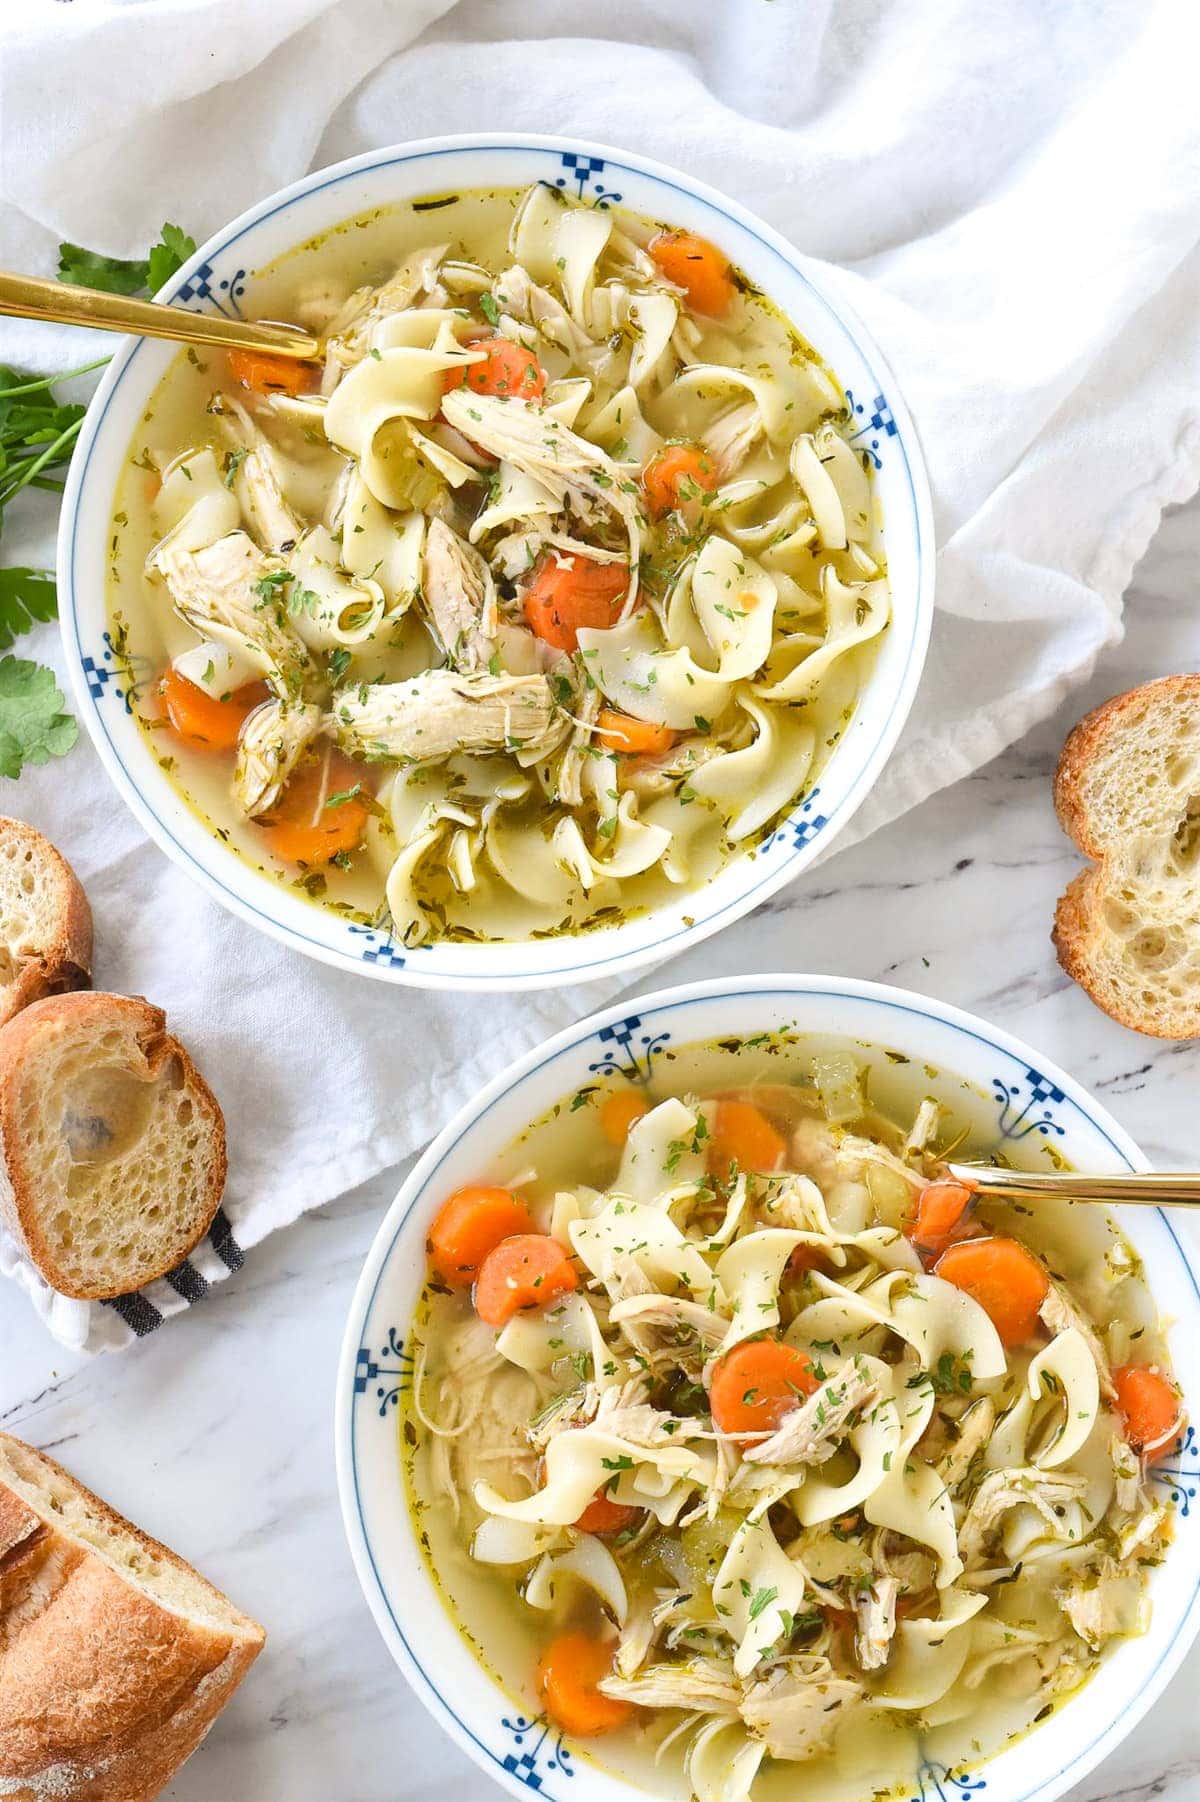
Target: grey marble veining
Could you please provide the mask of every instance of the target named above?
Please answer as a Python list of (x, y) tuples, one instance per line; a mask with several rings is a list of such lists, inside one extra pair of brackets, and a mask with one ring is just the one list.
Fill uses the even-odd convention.
[[(269, 1626), (270, 1642), (252, 1677), (168, 1794), (187, 1802), (400, 1802), (446, 1794), (483, 1802), (499, 1793), (429, 1720), (390, 1662), (358, 1590), (338, 1518), (330, 1427), (334, 1373), (344, 1317), (360, 1263), (400, 1173), (394, 1172), (280, 1234), (253, 1253), (245, 1270), (145, 1344), (84, 1366), (52, 1344), (14, 1288), (0, 1286), (0, 1424), (50, 1450), (147, 1529), (172, 1543)], [(821, 866), (754, 916), (673, 965), (663, 981), (776, 968), (844, 973), (893, 981), (978, 1011), (1026, 1038), (1096, 1091), (1158, 1164), (1200, 1163), (1200, 1046), (1158, 1044), (1112, 1024), (1059, 972), (1048, 938), (1055, 899), (1079, 863), (1054, 821), (1048, 778), (1066, 730), (1095, 701), (1156, 674), (1200, 666), (1200, 501), (1168, 517), (1138, 573), (1127, 606), (1127, 638), (1059, 715), (981, 773), (943, 793), (874, 838)], [(1200, 1795), (1200, 1652), (1194, 1651), (1164, 1697), (1110, 1760), (1072, 1792), (1072, 1802), (1194, 1802)]]

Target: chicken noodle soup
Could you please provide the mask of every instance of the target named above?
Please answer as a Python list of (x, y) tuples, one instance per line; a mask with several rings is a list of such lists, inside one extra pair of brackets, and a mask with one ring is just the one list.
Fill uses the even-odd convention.
[(444, 197), (351, 222), (257, 278), (256, 311), (298, 318), (320, 332), (324, 358), (312, 367), (242, 353), (177, 359), (141, 424), (118, 495), (110, 586), (114, 634), (160, 760), (226, 843), (327, 906), (388, 927), (400, 940), (517, 938), (609, 923), (707, 881), (737, 847), (749, 847), (804, 793), (844, 729), (890, 607), (870, 466), (844, 436), (848, 408), (836, 378), (775, 308), (706, 240), (534, 188)]
[(776, 1039), (684, 1048), (647, 1090), (611, 1078), (566, 1101), (499, 1158), (489, 1181), (446, 1198), (429, 1231), (430, 1273), (413, 1330), (414, 1383), (401, 1402), (406, 1483), (430, 1565), (461, 1627), (519, 1702), (645, 1788), (718, 1802), (771, 1798), (848, 1802), (912, 1793), (924, 1758), (954, 1769), (995, 1751), (1079, 1687), (1112, 1642), (1148, 1623), (1148, 1569), (1162, 1558), (1171, 1518), (1148, 1473), (1182, 1426), (1163, 1335), (1134, 1254), (1105, 1214), (1064, 1206), (1051, 1218), (975, 1198), (943, 1172), (946, 1147), (966, 1136), (988, 1145), (986, 1102), (964, 1090), (952, 1109), (913, 1090), (911, 1070), (865, 1080), (851, 1052)]

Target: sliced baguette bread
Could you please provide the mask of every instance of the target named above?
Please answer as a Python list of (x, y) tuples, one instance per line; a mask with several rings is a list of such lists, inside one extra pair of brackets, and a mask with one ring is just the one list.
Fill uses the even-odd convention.
[(0, 1434), (0, 1796), (22, 1802), (152, 1802), (212, 1725), (264, 1645), (265, 1632), (175, 1554), (132, 1526), (47, 1457), (8, 1435)]
[(1056, 769), (1054, 801), (1062, 826), (1094, 865), (1074, 878), (1058, 903), (1052, 938), (1061, 964), (1098, 1005), (1123, 1024), (1148, 1035), (1171, 1039), (1200, 1037), (1200, 673), (1165, 677), (1111, 699), (1083, 719), (1068, 737)]
[(92, 918), (86, 895), (70, 866), (43, 835), (25, 822), (0, 816), (0, 1026), (28, 1004), (40, 998), (91, 986)]
[(222, 1111), (182, 1044), (166, 1031), (165, 1014), (142, 999), (90, 991), (50, 998), (31, 1004), (0, 1030), (0, 1221), (13, 1233), (51, 1286), (70, 1297), (97, 1299), (130, 1292), (179, 1265), (208, 1229), (221, 1199), (226, 1176), (226, 1143)]

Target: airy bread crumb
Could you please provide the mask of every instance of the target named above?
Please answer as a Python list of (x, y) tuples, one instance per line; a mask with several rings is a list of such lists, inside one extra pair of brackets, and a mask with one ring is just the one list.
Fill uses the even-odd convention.
[(1054, 801), (1063, 827), (1095, 865), (1076, 876), (1058, 903), (1052, 938), (1061, 964), (1101, 1008), (1123, 1024), (1148, 1035), (1171, 1039), (1200, 1037), (1200, 674), (1169, 676), (1113, 698), (1080, 721), (1066, 741), (1055, 776)]

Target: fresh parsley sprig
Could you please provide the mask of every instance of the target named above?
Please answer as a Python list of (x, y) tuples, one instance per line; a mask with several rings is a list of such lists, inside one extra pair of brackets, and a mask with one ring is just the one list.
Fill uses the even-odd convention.
[[(84, 405), (57, 399), (55, 386), (101, 368), (110, 360), (103, 358), (59, 374), (37, 378), (0, 365), (0, 536), (6, 508), (27, 488), (60, 493), (85, 411)], [(8, 656), (0, 657), (0, 775), (16, 779), (26, 763), (39, 764), (69, 751), (78, 739), (78, 724), (65, 710), (65, 702), (52, 671), (29, 660)], [(144, 260), (115, 259), (65, 243), (60, 245), (59, 279), (128, 295), (160, 288), (196, 250), (194, 239), (169, 222)], [(52, 572), (24, 567), (0, 567), (0, 650), (6, 651), (26, 630), (57, 617), (57, 594)]]

